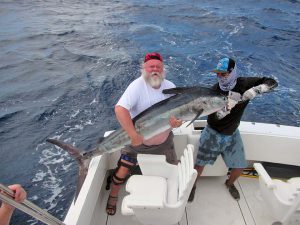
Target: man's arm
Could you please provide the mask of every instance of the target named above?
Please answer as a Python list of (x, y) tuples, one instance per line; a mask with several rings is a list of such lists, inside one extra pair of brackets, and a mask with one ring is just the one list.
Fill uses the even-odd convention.
[(270, 91), (274, 89), (274, 88), (278, 86), (278, 85), (277, 81), (272, 78), (264, 77), (262, 79), (258, 80), (256, 85), (249, 89), (245, 92), (244, 93), (241, 99), (245, 101), (253, 99), (255, 97), (259, 94), (265, 93)]
[[(10, 205), (3, 202), (0, 208), (0, 225), (8, 225), (14, 210), (14, 207)], [(13, 184), (15, 185), (7, 186), (13, 191), (15, 192), (14, 197), (15, 201), (19, 202), (23, 202), (26, 198), (27, 194), (25, 190), (18, 184)]]
[(2, 205), (0, 209), (0, 225), (8, 225), (14, 210), (14, 207), (11, 206), (5, 203), (2, 203)]
[(131, 143), (133, 146), (137, 146), (142, 144), (143, 142), (143, 136), (142, 136), (137, 133), (132, 121), (129, 111), (125, 108), (121, 106), (117, 105), (116, 107), (115, 105), (115, 113), (118, 120), (121, 126), (126, 132), (130, 138), (131, 139)]

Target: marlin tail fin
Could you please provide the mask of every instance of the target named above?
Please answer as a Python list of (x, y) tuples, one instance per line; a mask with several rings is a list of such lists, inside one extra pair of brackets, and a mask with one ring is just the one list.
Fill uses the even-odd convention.
[(75, 203), (77, 198), (83, 184), (87, 175), (88, 170), (91, 159), (83, 156), (82, 151), (75, 147), (62, 141), (54, 139), (47, 139), (46, 141), (55, 145), (61, 148), (66, 151), (74, 158), (75, 158), (79, 165), (78, 177), (77, 182), (76, 192), (75, 199)]

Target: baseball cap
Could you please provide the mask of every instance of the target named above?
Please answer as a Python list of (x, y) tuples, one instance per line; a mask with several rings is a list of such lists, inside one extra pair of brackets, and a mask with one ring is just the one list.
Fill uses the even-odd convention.
[(152, 59), (156, 59), (161, 61), (162, 62), (163, 62), (163, 58), (162, 57), (159, 53), (155, 52), (151, 53), (148, 53), (145, 55), (144, 62), (145, 63), (150, 60)]
[(233, 59), (225, 57), (220, 60), (219, 61), (217, 65), (217, 66), (218, 67), (210, 72), (219, 73), (226, 73), (230, 72), (229, 73), (234, 69), (235, 65), (235, 61)]

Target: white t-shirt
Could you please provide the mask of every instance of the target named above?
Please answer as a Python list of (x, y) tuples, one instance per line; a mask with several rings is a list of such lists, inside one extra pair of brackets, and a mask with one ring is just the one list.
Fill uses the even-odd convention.
[(173, 83), (167, 80), (164, 80), (161, 85), (159, 89), (155, 89), (150, 86), (144, 79), (142, 76), (132, 82), (127, 88), (119, 100), (117, 104), (125, 108), (130, 112), (131, 118), (133, 118), (140, 113), (154, 104), (170, 97), (171, 95), (162, 93), (162, 90), (176, 87)]
[[(176, 87), (171, 81), (165, 80), (162, 83), (159, 89), (154, 89), (146, 82), (142, 76), (132, 82), (127, 88), (121, 97), (116, 105), (122, 106), (128, 110), (130, 114), (131, 118), (133, 118), (140, 113), (150, 107), (156, 103), (168, 98), (172, 95), (162, 93), (162, 90)], [(145, 145), (158, 145), (162, 143), (166, 140), (170, 133), (171, 129), (169, 129), (160, 134), (157, 135), (147, 140), (143, 140)]]

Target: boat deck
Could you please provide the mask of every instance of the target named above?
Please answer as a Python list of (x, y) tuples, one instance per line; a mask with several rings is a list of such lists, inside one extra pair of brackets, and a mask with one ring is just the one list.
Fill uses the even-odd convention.
[[(187, 204), (186, 211), (182, 219), (177, 225), (262, 225), (270, 225), (275, 221), (264, 203), (260, 194), (258, 179), (254, 178), (240, 177), (236, 184), (236, 186), (240, 192), (241, 198), (239, 201), (233, 199), (225, 187), (224, 183), (226, 179), (226, 176), (221, 177), (202, 177), (198, 180), (195, 198), (193, 202)], [(125, 188), (121, 188), (117, 211), (116, 215), (112, 216), (108, 216), (105, 212), (106, 201), (108, 197), (109, 191), (103, 190), (105, 193), (103, 199), (99, 200), (98, 211), (93, 219), (96, 222), (93, 224), (106, 225), (122, 225), (126, 224), (131, 225), (142, 225), (130, 216), (123, 216), (120, 211), (122, 199), (126, 193)]]

